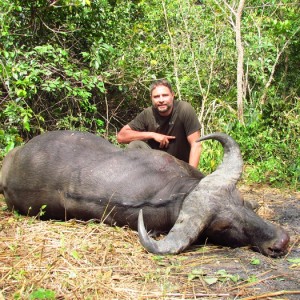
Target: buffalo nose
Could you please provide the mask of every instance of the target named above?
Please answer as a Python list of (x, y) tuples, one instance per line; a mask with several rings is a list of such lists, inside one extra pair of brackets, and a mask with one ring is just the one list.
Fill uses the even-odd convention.
[(269, 252), (269, 256), (274, 257), (276, 257), (284, 255), (287, 251), (289, 244), (290, 238), (288, 234), (285, 231), (281, 230), (279, 231), (281, 231), (274, 243), (273, 245), (268, 248)]

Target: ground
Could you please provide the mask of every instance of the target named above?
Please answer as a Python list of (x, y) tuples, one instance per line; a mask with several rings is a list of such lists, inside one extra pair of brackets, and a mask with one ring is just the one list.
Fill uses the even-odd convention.
[(139, 243), (137, 233), (129, 229), (113, 228), (102, 224), (84, 223), (76, 221), (63, 222), (45, 221), (16, 215), (5, 210), (5, 203), (1, 197), (0, 204), (3, 209), (0, 214), (0, 299), (199, 299), (300, 299), (300, 193), (284, 191), (263, 187), (241, 185), (240, 189), (246, 199), (256, 200), (260, 205), (258, 212), (263, 217), (284, 227), (291, 236), (289, 251), (286, 256), (278, 259), (268, 258), (247, 248), (238, 248), (234, 249), (212, 245), (198, 245), (179, 255), (159, 256), (147, 253)]

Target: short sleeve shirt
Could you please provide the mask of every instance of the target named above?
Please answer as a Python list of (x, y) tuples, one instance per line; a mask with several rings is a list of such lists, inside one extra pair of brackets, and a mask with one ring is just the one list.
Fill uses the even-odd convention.
[(143, 131), (160, 133), (166, 135), (174, 136), (177, 138), (170, 141), (168, 148), (160, 149), (159, 147), (159, 143), (154, 140), (148, 140), (148, 143), (152, 149), (157, 149), (165, 151), (183, 161), (189, 162), (190, 145), (187, 139), (188, 136), (193, 133), (200, 130), (200, 123), (194, 110), (188, 102), (182, 101), (174, 101), (174, 106), (171, 115), (167, 117), (161, 117), (154, 107), (149, 107), (144, 110), (129, 123), (130, 128), (137, 131)]

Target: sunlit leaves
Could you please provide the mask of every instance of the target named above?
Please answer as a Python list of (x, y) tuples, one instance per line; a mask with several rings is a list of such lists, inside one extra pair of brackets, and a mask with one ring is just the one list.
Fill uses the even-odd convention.
[(219, 281), (220, 282), (224, 282), (229, 280), (235, 282), (235, 283), (241, 280), (240, 276), (235, 274), (231, 274), (227, 273), (227, 271), (223, 269), (221, 269), (217, 271), (212, 274), (208, 274), (205, 270), (201, 269), (193, 269), (188, 275), (188, 279), (189, 281), (196, 280), (201, 278), (203, 280), (209, 285), (215, 284)]
[[(299, 88), (300, 84), (299, 67), (299, 6), (289, 1), (273, 2), (248, 0), (242, 18), (242, 35), (245, 53), (245, 97), (244, 102), (245, 128), (239, 128), (236, 124), (236, 56), (234, 27), (232, 21), (234, 17), (224, 1), (206, 0), (199, 5), (194, 1), (161, 0), (145, 1), (70, 0), (50, 1), (16, 1), (1, 0), (0, 5), (0, 34), (1, 38), (0, 61), (0, 111), (1, 129), (6, 133), (0, 139), (2, 153), (19, 144), (20, 135), (26, 139), (45, 130), (62, 129), (77, 129), (90, 131), (114, 136), (116, 131), (130, 120), (144, 107), (150, 105), (148, 87), (153, 79), (165, 77), (173, 82), (177, 97), (189, 101), (195, 108), (201, 120), (202, 132), (225, 131), (237, 139), (242, 149), (248, 178), (254, 181), (278, 183), (285, 181), (289, 184), (299, 182), (299, 147), (297, 141), (299, 129)], [(205, 142), (200, 169), (208, 172), (216, 168), (224, 155), (216, 147)], [(264, 94), (264, 103), (260, 100)]]

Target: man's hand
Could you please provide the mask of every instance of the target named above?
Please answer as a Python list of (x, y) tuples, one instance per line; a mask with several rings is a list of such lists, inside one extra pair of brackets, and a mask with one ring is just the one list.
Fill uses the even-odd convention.
[(177, 138), (174, 136), (169, 136), (157, 133), (156, 132), (153, 136), (153, 139), (160, 144), (159, 147), (159, 148), (163, 149), (161, 148), (167, 148), (169, 146), (170, 140), (173, 140)]
[(153, 139), (160, 144), (159, 148), (167, 148), (170, 142), (170, 140), (172, 140), (176, 138), (175, 136), (169, 136), (154, 132), (142, 132), (136, 131), (131, 129), (129, 125), (127, 123), (120, 131), (117, 136), (117, 141), (120, 143), (129, 143), (136, 140), (148, 140)]

